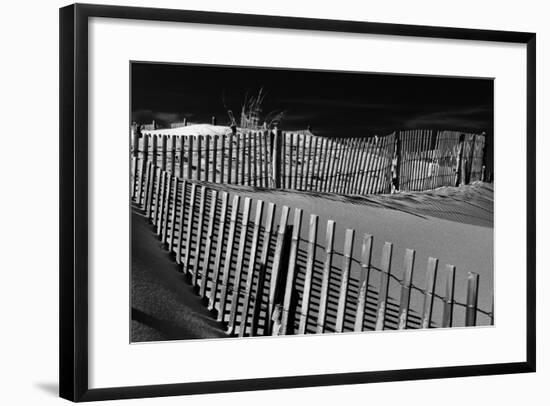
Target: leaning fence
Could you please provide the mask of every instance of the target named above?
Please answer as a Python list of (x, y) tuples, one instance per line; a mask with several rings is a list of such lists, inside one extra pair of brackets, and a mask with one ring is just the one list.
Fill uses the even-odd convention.
[(395, 132), (383, 137), (328, 138), (316, 136), (308, 132), (299, 133), (263, 130), (258, 131), (235, 131), (219, 135), (175, 136), (147, 133), (134, 138), (133, 152), (143, 172), (148, 161), (184, 179), (259, 187), (359, 195), (389, 193), (400, 190), (409, 191), (421, 191), (443, 186), (454, 186), (484, 179), (484, 157), (485, 135), (452, 131), (412, 130)]
[[(215, 310), (219, 321), (225, 323), (229, 334), (241, 336), (299, 334), (391, 329), (468, 326), (492, 324), (492, 312), (478, 309), (479, 274), (469, 272), (466, 283), (457, 283), (455, 266), (446, 265), (441, 270), (437, 258), (429, 258), (422, 287), (415, 283), (415, 276), (419, 273), (414, 250), (406, 249), (401, 270), (397, 274), (392, 242), (383, 243), (380, 258), (373, 253), (374, 236), (366, 234), (359, 235), (353, 228), (340, 233), (334, 221), (312, 214), (308, 218), (302, 209), (294, 209), (220, 190), (215, 185), (187, 180), (148, 161), (143, 172), (134, 164), (132, 183), (134, 203), (142, 209), (169, 252), (211, 310)], [(465, 288), (467, 292), (457, 292), (459, 286)], [(458, 297), (464, 297), (466, 302), (459, 302)]]

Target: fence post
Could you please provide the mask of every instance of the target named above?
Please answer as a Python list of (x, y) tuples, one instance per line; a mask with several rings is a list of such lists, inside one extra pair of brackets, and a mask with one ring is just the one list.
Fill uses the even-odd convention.
[(272, 143), (271, 141), (272, 149), (272, 165), (273, 187), (277, 189), (281, 187), (280, 179), (281, 155), (281, 140), (282, 134), (280, 129), (274, 128), (272, 135)]
[(466, 319), (465, 326), (476, 326), (477, 314), (478, 294), (479, 278), (479, 274), (473, 272), (469, 272), (468, 275), (467, 298)]

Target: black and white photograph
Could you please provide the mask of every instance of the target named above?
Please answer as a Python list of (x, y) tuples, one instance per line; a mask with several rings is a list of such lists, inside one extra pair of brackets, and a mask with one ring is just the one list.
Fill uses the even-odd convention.
[(493, 208), (494, 78), (416, 75), (130, 61), (129, 179), (131, 228), (130, 291), (130, 343), (177, 340), (371, 332), (389, 330), (481, 327), (494, 326)]

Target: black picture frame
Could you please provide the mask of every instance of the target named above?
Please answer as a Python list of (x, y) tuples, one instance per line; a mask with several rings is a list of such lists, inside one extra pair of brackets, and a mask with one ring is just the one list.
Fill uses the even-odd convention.
[[(88, 401), (271, 389), (456, 377), (534, 372), (536, 367), (536, 291), (535, 287), (536, 259), (536, 208), (535, 204), (536, 163), (535, 159), (536, 129), (536, 34), (530, 33), (349, 21), (164, 9), (75, 4), (60, 9), (60, 260), (60, 396), (71, 401)], [(527, 276), (526, 353), (524, 362), (349, 373), (301, 376), (284, 376), (268, 378), (90, 389), (88, 385), (88, 135), (88, 19), (92, 17), (212, 24), (388, 35), (526, 44), (527, 52), (527, 217), (526, 262)]]

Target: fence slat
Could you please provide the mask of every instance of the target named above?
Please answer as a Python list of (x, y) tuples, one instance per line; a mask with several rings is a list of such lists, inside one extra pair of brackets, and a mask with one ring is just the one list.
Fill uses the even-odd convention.
[(167, 242), (167, 237), (169, 221), (169, 216), (170, 204), (172, 196), (172, 186), (174, 178), (173, 176), (167, 172), (168, 184), (167, 190), (166, 192), (166, 196), (163, 208), (163, 217), (161, 227), (161, 240), (163, 243)]
[(409, 309), (411, 288), (412, 281), (414, 268), (415, 255), (415, 251), (410, 249), (406, 249), (404, 259), (404, 270), (403, 279), (401, 283), (400, 303), (399, 314), (399, 318), (398, 329), (406, 329), (407, 327)]
[(436, 286), (437, 273), (438, 265), (438, 258), (429, 257), (428, 262), (426, 277), (426, 282), (424, 300), (422, 316), (421, 328), (430, 328), (432, 316), (433, 303), (434, 299), (434, 293)]
[(205, 216), (205, 206), (207, 189), (204, 185), (200, 189), (200, 194), (198, 218), (197, 236), (196, 241), (193, 269), (192, 280), (192, 286), (198, 286), (198, 282), (200, 265), (200, 257), (202, 242), (204, 224)]
[(296, 208), (294, 213), (293, 227), (288, 268), (284, 298), (282, 319), (281, 328), (282, 334), (285, 335), (289, 334), (289, 330), (293, 334), (294, 328), (291, 311), (294, 310), (293, 303), (295, 299), (295, 280), (297, 263), (297, 258), (299, 246), (299, 239), (301, 230), (302, 214), (302, 210), (297, 208)]
[(268, 334), (271, 333), (271, 327), (270, 322), (275, 305), (276, 293), (280, 270), (282, 266), (281, 262), (285, 243), (285, 237), (287, 224), (288, 220), (289, 210), (288, 206), (283, 206), (280, 219), (277, 235), (276, 245), (274, 255), (271, 275), (269, 297), (267, 318)]
[(334, 243), (335, 222), (328, 219), (326, 233), (326, 253), (324, 267), (323, 269), (322, 282), (320, 294), (320, 302), (317, 323), (317, 333), (324, 333), (325, 329), (326, 315), (327, 311), (328, 297), (330, 277), (332, 266), (333, 247)]
[(157, 161), (158, 149), (158, 136), (156, 135), (151, 135), (152, 147), (152, 162), (154, 166), (157, 166), (158, 160)]
[(130, 181), (131, 187), (131, 199), (137, 201), (136, 195), (136, 191), (138, 183), (138, 173), (137, 175), (138, 157), (134, 156), (130, 159), (132, 159), (131, 172), (131, 177)]
[(161, 159), (161, 166), (162, 170), (166, 171), (167, 169), (167, 135), (163, 134), (161, 137), (162, 152)]
[(159, 192), (160, 196), (157, 198), (158, 202), (157, 203), (158, 207), (156, 211), (155, 227), (155, 231), (157, 235), (161, 235), (162, 231), (161, 224), (162, 226), (162, 219), (164, 203), (166, 196), (167, 189), (166, 185), (167, 177), (167, 173), (161, 169), (162, 173), (162, 179), (160, 188)]
[(455, 282), (455, 266), (451, 265), (446, 265), (447, 274), (447, 278), (446, 282), (444, 304), (442, 320), (442, 327), (452, 327), (453, 323), (454, 298)]
[(315, 180), (315, 191), (322, 191), (322, 186), (325, 174), (326, 154), (326, 138), (322, 137), (323, 138), (319, 138), (319, 151), (314, 155), (314, 160), (320, 159), (317, 163), (317, 176)]
[(226, 182), (225, 175), (225, 169), (226, 165), (225, 152), (226, 136), (224, 133), (221, 138), (220, 153), (220, 183), (225, 183), (229, 183), (228, 181)]
[(304, 190), (304, 178), (305, 160), (306, 142), (306, 138), (305, 134), (302, 134), (298, 137), (301, 141), (299, 145), (300, 145), (301, 152), (300, 167), (300, 175), (299, 184), (300, 184), (299, 188), (300, 190)]
[(253, 182), (253, 186), (258, 187), (263, 187), (263, 174), (262, 151), (262, 132), (258, 131), (254, 133), (253, 139), (254, 143), (253, 150), (253, 167), (254, 171)]
[(171, 254), (173, 252), (174, 242), (175, 231), (177, 216), (177, 209), (179, 189), (179, 183), (178, 179), (174, 175), (174, 196), (172, 202), (170, 228), (170, 237), (168, 243), (168, 249)]
[(151, 171), (152, 165), (150, 161), (147, 164), (145, 177), (144, 192), (143, 198), (141, 204), (142, 202), (142, 208), (146, 213), (147, 211), (147, 207), (149, 196), (150, 191), (151, 175)]
[(193, 143), (194, 137), (189, 135), (188, 140), (188, 144), (187, 165), (187, 179), (189, 180), (193, 179)]
[(154, 186), (155, 181), (156, 177), (157, 168), (153, 165), (151, 161), (149, 161), (149, 177), (147, 191), (147, 196), (145, 200), (145, 205), (144, 209), (147, 217), (150, 221), (151, 215), (153, 198)]
[[(184, 272), (188, 275), (191, 271), (190, 267), (191, 247), (193, 239), (193, 228), (195, 213), (195, 209), (196, 191), (197, 185), (193, 183), (191, 186), (191, 194), (188, 212), (188, 225), (186, 237), (185, 255), (184, 264)], [(198, 241), (197, 244), (201, 244)]]
[(238, 140), (237, 135), (235, 131), (233, 131), (231, 135), (228, 138), (229, 145), (228, 146), (228, 183), (231, 184), (237, 183), (236, 181), (237, 177), (233, 178), (233, 149), (234, 151), (233, 145), (235, 142), (235, 148), (237, 158), (238, 156)]
[(243, 137), (243, 133), (237, 133), (237, 146), (235, 149), (235, 182), (238, 186), (243, 184), (244, 172), (241, 177), (241, 172), (244, 167), (244, 155), (240, 150), (244, 151), (244, 144), (241, 145), (241, 141)]
[(377, 311), (375, 330), (383, 330), (385, 326), (385, 320), (387, 303), (391, 269), (391, 264), (393, 245), (392, 243), (386, 242), (384, 245), (382, 254), (380, 284)]
[(218, 141), (219, 137), (216, 133), (213, 137), (212, 144), (212, 159), (211, 164), (212, 182), (216, 183), (218, 182), (222, 183), (223, 181), (222, 180), (218, 181), (217, 174), (217, 163), (218, 145)]
[(176, 170), (175, 172), (176, 154), (176, 136), (170, 136), (170, 171), (171, 175), (175, 176)]
[(363, 171), (363, 175), (361, 179), (360, 190), (360, 194), (368, 194), (368, 188), (369, 180), (371, 176), (370, 171), (370, 165), (373, 157), (371, 145), (371, 139), (367, 138), (363, 147), (365, 151), (366, 156), (364, 162)]
[(249, 257), (248, 271), (245, 288), (244, 300), (239, 331), (239, 336), (242, 337), (246, 334), (246, 330), (251, 298), (254, 276), (256, 269), (256, 254), (258, 249), (258, 245), (263, 211), (263, 200), (258, 200), (256, 205), (253, 234), (251, 244), (250, 259)]
[[(318, 175), (318, 164), (316, 169), (316, 163), (318, 163), (319, 159), (317, 148), (318, 138), (316, 137), (310, 137), (310, 142), (308, 150), (308, 165), (306, 173), (306, 189), (311, 191), (315, 191), (315, 179)], [(313, 152), (313, 158), (312, 155), (312, 150)]]
[(268, 136), (268, 132), (263, 130), (260, 134), (260, 140), (262, 140), (260, 148), (261, 154), (260, 164), (263, 165), (263, 180), (262, 187), (270, 187), (269, 180), (269, 173), (268, 168), (269, 162), (268, 141), (267, 143)]
[[(234, 332), (238, 308), (239, 302), (241, 280), (243, 272), (245, 252), (248, 234), (248, 225), (250, 216), (251, 198), (247, 197), (244, 200), (244, 209), (242, 217), (238, 250), (233, 286), (233, 292), (231, 302), (227, 333), (231, 334)], [(245, 146), (243, 142), (243, 151)]]
[(301, 308), (300, 321), (298, 332), (298, 334), (305, 334), (306, 332), (307, 325), (309, 314), (310, 299), (313, 275), (315, 256), (316, 252), (317, 234), (318, 222), (319, 216), (312, 214), (310, 217), (308, 243), (308, 247), (306, 267), (304, 286)]
[(477, 317), (478, 292), (479, 282), (479, 274), (472, 272), (468, 272), (467, 298), (466, 314), (465, 323), (467, 327), (476, 325)]
[(185, 201), (186, 199), (186, 189), (187, 189), (185, 179), (182, 182), (182, 193), (180, 210), (179, 219), (179, 223), (178, 238), (176, 252), (176, 260), (177, 264), (181, 265), (182, 264), (181, 260), (181, 256), (182, 246), (185, 215), (185, 211), (186, 205)]
[(202, 135), (197, 136), (197, 178), (198, 180), (202, 180)]
[(345, 234), (344, 253), (340, 286), (340, 291), (335, 329), (337, 333), (344, 331), (344, 321), (348, 296), (350, 271), (351, 267), (352, 252), (354, 241), (355, 229), (347, 229)]
[(204, 256), (202, 264), (202, 270), (200, 290), (199, 293), (202, 298), (204, 298), (206, 294), (206, 290), (208, 282), (208, 274), (209, 272), (212, 244), (214, 237), (214, 227), (216, 219), (217, 197), (217, 190), (212, 190), (210, 202), (210, 211), (208, 217), (208, 227), (206, 235), (206, 244)]
[(142, 147), (143, 149), (142, 155), (140, 175), (140, 181), (138, 191), (138, 204), (142, 205), (143, 199), (143, 194), (145, 193), (144, 188), (144, 180), (146, 180), (146, 176), (145, 173), (147, 169), (148, 165), (148, 135), (142, 135), (143, 141)]
[[(252, 143), (252, 134), (250, 131), (246, 136), (247, 140), (246, 141), (247, 148), (246, 149), (247, 159), (246, 157), (247, 167), (246, 169), (247, 173), (247, 186), (251, 186), (251, 182), (252, 160), (252, 147), (251, 149)], [(243, 154), (244, 156), (244, 152), (243, 150)]]
[(230, 221), (230, 225), (227, 246), (225, 257), (221, 290), (220, 297), (220, 301), (217, 320), (221, 322), (224, 320), (228, 289), (229, 279), (231, 269), (231, 265), (234, 247), (235, 234), (240, 196), (236, 194), (233, 199)]
[(253, 300), (252, 309), (253, 316), (251, 321), (250, 332), (250, 336), (256, 336), (257, 334), (258, 323), (261, 311), (267, 268), (267, 263), (271, 240), (271, 235), (274, 221), (275, 209), (276, 207), (274, 203), (269, 203), (268, 206), (267, 215), (264, 229), (262, 249), (259, 265), (259, 270), (256, 294)]
[(358, 292), (356, 316), (355, 320), (354, 331), (358, 332), (362, 332), (365, 316), (365, 309), (368, 292), (368, 287), (370, 276), (371, 261), (373, 241), (373, 235), (365, 234), (363, 238), (361, 264), (361, 270), (359, 278), (359, 288)]
[(330, 139), (329, 158), (329, 163), (327, 175), (327, 181), (325, 187), (325, 192), (333, 192), (334, 180), (335, 176), (336, 158), (336, 142), (332, 139)]
[(151, 203), (152, 207), (151, 209), (152, 213), (150, 218), (156, 232), (156, 224), (158, 213), (159, 197), (160, 197), (162, 178), (162, 171), (160, 168), (156, 168), (156, 172), (154, 189), (153, 198)]
[(183, 178), (184, 174), (184, 170), (185, 150), (185, 137), (180, 135), (179, 140), (180, 138), (179, 157), (179, 167), (178, 169), (180, 178)]
[(227, 210), (229, 195), (227, 192), (223, 192), (221, 199), (222, 204), (221, 208), (220, 217), (220, 222), (218, 234), (217, 238), (215, 260), (212, 279), (212, 284), (208, 306), (208, 310), (213, 310), (215, 306), (219, 281), (220, 270), (222, 265), (222, 258), (223, 248), (225, 240), (225, 229)]

